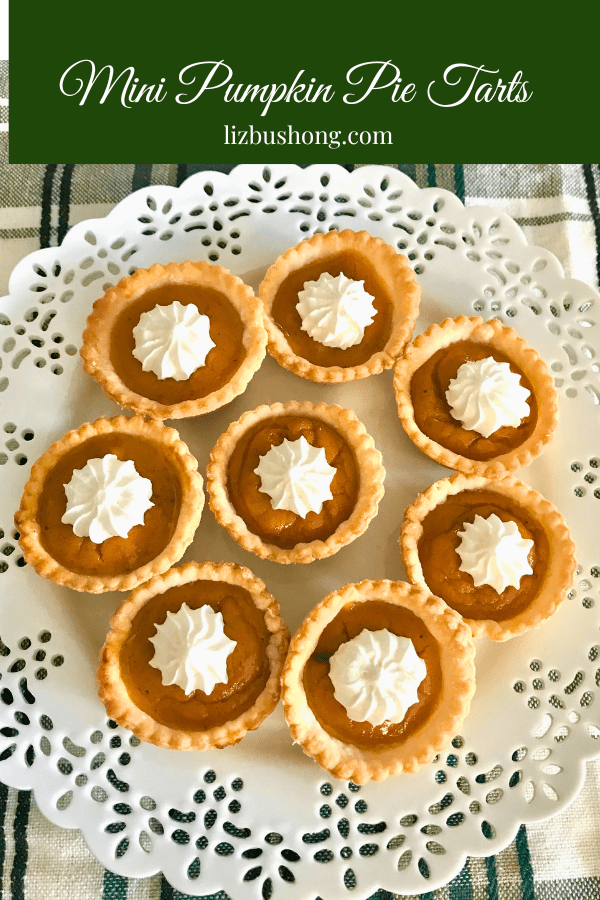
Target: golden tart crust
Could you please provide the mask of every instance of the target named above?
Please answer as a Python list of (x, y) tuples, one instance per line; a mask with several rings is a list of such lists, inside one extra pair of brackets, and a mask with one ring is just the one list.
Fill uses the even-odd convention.
[[(126, 591), (166, 570), (181, 557), (192, 540), (200, 519), (204, 503), (203, 481), (194, 458), (176, 430), (138, 416), (101, 418), (69, 432), (57, 441), (34, 463), (15, 519), (25, 560), (43, 577), (76, 590), (95, 593), (117, 590)], [(66, 507), (64, 484), (70, 480), (73, 469), (84, 465), (87, 460), (109, 452), (115, 453), (121, 459), (133, 458), (138, 473), (153, 480), (153, 507), (146, 512), (143, 525), (134, 526), (126, 538), (110, 537), (102, 546), (106, 560), (89, 538), (76, 538), (71, 526), (59, 522)], [(130, 564), (132, 559), (139, 562), (133, 569)]]
[[(385, 474), (380, 453), (376, 448), (372, 438), (351, 410), (320, 403), (290, 401), (284, 404), (277, 403), (247, 412), (229, 427), (219, 439), (211, 452), (207, 473), (207, 486), (210, 507), (216, 519), (239, 545), (260, 557), (281, 563), (306, 563), (333, 555), (364, 532), (377, 512), (379, 503), (384, 491), (383, 485)], [(236, 454), (236, 447), (257, 429), (274, 423), (276, 429), (279, 421), (293, 424), (296, 419), (300, 424), (314, 422), (338, 438), (338, 442), (345, 446), (348, 458), (352, 460), (356, 481), (355, 499), (347, 517), (342, 519), (327, 537), (297, 543), (290, 547), (278, 546), (256, 534), (238, 512), (232, 498), (229, 481), (230, 465)], [(260, 479), (253, 474), (253, 463), (248, 473), (253, 482), (251, 489), (255, 496), (259, 493), (266, 505), (268, 501), (267, 495), (259, 491)], [(323, 503), (323, 514), (335, 500), (335, 476), (332, 485), (334, 500)], [(301, 520), (294, 513), (286, 513), (288, 519)], [(316, 514), (308, 513), (307, 521)]]
[[(284, 368), (314, 382), (342, 382), (366, 377), (392, 367), (410, 339), (418, 313), (421, 289), (407, 258), (396, 252), (392, 246), (364, 231), (344, 230), (318, 234), (288, 250), (269, 268), (259, 289), (259, 296), (264, 305), (266, 326), (269, 338), (268, 351)], [(327, 260), (337, 265), (347, 259), (346, 268), (357, 266), (357, 272), (345, 271), (346, 276), (365, 281), (365, 289), (375, 297), (375, 307), (379, 310), (372, 325), (368, 326), (360, 344), (345, 350), (324, 347), (301, 330), (301, 320), (295, 308), (297, 293), (304, 282), (292, 287), (291, 296), (282, 301), (281, 292), (300, 270), (307, 269), (305, 281), (318, 278), (318, 273), (328, 271)], [(318, 362), (306, 358), (290, 345), (297, 339), (322, 360)], [(277, 307), (285, 302), (283, 310), (286, 326), (278, 321)], [(375, 341), (365, 358), (360, 349)]]
[[(552, 438), (558, 422), (558, 400), (552, 377), (545, 363), (515, 330), (504, 326), (497, 318), (486, 322), (479, 317), (458, 316), (433, 325), (413, 341), (395, 367), (394, 384), (398, 413), (407, 436), (427, 455), (441, 464), (465, 473), (496, 477), (528, 464), (543, 451)], [(451, 417), (445, 397), (439, 399), (432, 415), (432, 423), (437, 428), (436, 419), (444, 421), (456, 438), (470, 439), (483, 449), (479, 459), (455, 451), (428, 436), (417, 423), (420, 403), (425, 395), (413, 396), (413, 378), (439, 355), (440, 359), (455, 346), (460, 347), (464, 343), (465, 348), (483, 348), (484, 352), (506, 361), (523, 376), (531, 395), (530, 405), (532, 412), (519, 428), (502, 428), (485, 440), (477, 433), (463, 428), (461, 423)], [(423, 388), (430, 396), (436, 392), (435, 371)], [(501, 432), (505, 444), (494, 450), (495, 437)]]
[[(381, 581), (364, 581), (357, 584), (350, 584), (330, 594), (312, 610), (292, 639), (282, 678), (284, 711), (293, 739), (301, 745), (303, 750), (334, 776), (361, 784), (371, 780), (379, 781), (402, 772), (412, 773), (442, 750), (458, 730), (468, 712), (475, 687), (474, 648), (470, 631), (461, 618), (441, 601), (422, 588), (401, 582)], [(325, 630), (344, 611), (365, 604), (367, 622), (369, 618), (368, 605), (384, 603), (420, 620), (437, 646), (438, 671), (430, 691), (433, 696), (425, 719), (394, 743), (374, 741), (372, 746), (354, 744), (335, 737), (319, 721), (308, 700), (305, 684), (305, 671)]]
[[(122, 279), (95, 303), (84, 333), (81, 351), (85, 371), (97, 381), (108, 396), (121, 406), (156, 419), (189, 417), (208, 413), (225, 405), (243, 392), (265, 357), (267, 337), (260, 303), (249, 286), (224, 268), (202, 261), (187, 261), (182, 263), (156, 264)], [(145, 305), (153, 308), (156, 302), (172, 302), (171, 298), (194, 303), (211, 318), (211, 336), (216, 344), (207, 355), (206, 364), (184, 381), (160, 380), (151, 372), (143, 372), (141, 363), (132, 356), (133, 342), (132, 332)], [(144, 390), (155, 394), (154, 398), (144, 395)]]
[[(435, 482), (406, 509), (400, 537), (402, 557), (410, 580), (430, 590), (434, 587), (426, 582), (419, 542), (428, 534), (427, 517), (448, 504), (450, 518), (444, 547), (436, 547), (436, 566), (442, 580), (443, 553), (455, 542), (452, 536), (469, 514), (462, 511), (466, 502), (472, 509), (492, 510), (516, 521), (522, 534), (529, 539), (534, 539), (534, 548), (529, 556), (534, 572), (522, 578), (518, 589), (508, 588), (500, 595), (487, 585), (485, 593), (473, 586), (471, 576), (465, 575), (465, 587), (471, 587), (473, 597), (483, 596), (484, 600), (474, 610), (479, 616), (470, 618), (465, 609), (464, 617), (475, 637), (484, 636), (496, 641), (505, 641), (538, 626), (552, 615), (563, 601), (572, 584), (576, 566), (575, 547), (563, 517), (551, 503), (527, 485), (511, 476), (491, 480), (481, 476), (458, 474)], [(495, 618), (491, 607), (489, 617), (485, 615), (485, 605), (490, 602), (490, 594), (498, 598)], [(436, 591), (441, 598), (452, 605), (452, 598), (441, 588)], [(459, 566), (452, 563), (454, 576)], [(500, 598), (507, 602), (502, 607)]]
[[(145, 741), (167, 748), (182, 750), (202, 750), (225, 747), (239, 742), (248, 731), (256, 729), (275, 708), (280, 696), (280, 677), (289, 642), (289, 631), (280, 616), (279, 604), (266, 589), (265, 585), (246, 568), (230, 563), (192, 562), (171, 570), (138, 587), (119, 607), (111, 620), (111, 629), (100, 652), (100, 664), (98, 672), (99, 694), (110, 717)], [(125, 658), (128, 638), (135, 637), (136, 622), (148, 603), (164, 595), (173, 597), (173, 592), (199, 582), (224, 587), (225, 591), (247, 594), (263, 625), (267, 641), (261, 653), (266, 670), (260, 692), (251, 705), (229, 720), (201, 730), (164, 724), (142, 709), (132, 700), (124, 679), (125, 666), (121, 663)], [(199, 690), (188, 697), (175, 685), (163, 688), (168, 701), (171, 697), (175, 711), (173, 715), (177, 719), (177, 708), (187, 707)], [(140, 666), (142, 674), (160, 694), (161, 678), (159, 671), (142, 662)], [(225, 629), (229, 627), (225, 612)]]

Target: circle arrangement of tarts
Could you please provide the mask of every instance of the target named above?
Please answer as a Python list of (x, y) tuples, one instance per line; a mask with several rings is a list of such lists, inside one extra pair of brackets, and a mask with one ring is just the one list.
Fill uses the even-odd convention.
[[(84, 368), (116, 403), (137, 413), (85, 424), (56, 441), (34, 465), (15, 519), (25, 558), (41, 576), (80, 591), (134, 590), (117, 609), (100, 656), (99, 691), (109, 716), (144, 740), (172, 749), (202, 750), (233, 745), (271, 714), (282, 692), (285, 715), (293, 740), (333, 775), (359, 784), (418, 769), (446, 745), (467, 715), (475, 687), (473, 636), (505, 641), (547, 620), (565, 596), (575, 570), (574, 547), (562, 516), (547, 500), (508, 473), (539, 455), (553, 436), (558, 414), (556, 391), (546, 365), (516, 332), (497, 321), (461, 316), (432, 326), (409, 345), (419, 308), (420, 288), (408, 260), (379, 238), (348, 230), (316, 235), (281, 255), (266, 273), (257, 299), (250, 288), (222, 267), (203, 262), (157, 265), (123, 279), (94, 304), (82, 342)], [(406, 509), (399, 543), (410, 583), (372, 580), (344, 586), (316, 604), (290, 642), (277, 602), (249, 570), (231, 563), (196, 562), (173, 568), (195, 536), (204, 501), (198, 464), (175, 430), (155, 420), (201, 415), (222, 407), (243, 392), (268, 351), (285, 369), (315, 382), (333, 383), (362, 378), (395, 366), (394, 385), (399, 417), (409, 438), (428, 456), (459, 472), (435, 483)], [(213, 447), (207, 471), (208, 500), (215, 519), (242, 548), (275, 563), (307, 563), (330, 556), (361, 535), (377, 513), (385, 476), (380, 452), (352, 410), (329, 404), (294, 401), (258, 407), (232, 422)], [(97, 543), (65, 523), (65, 491), (75, 473), (108, 457), (135, 466), (135, 475), (147, 480), (148, 501), (138, 523)], [(333, 676), (342, 648), (373, 635), (370, 671), (395, 647), (390, 671), (397, 672), (408, 642), (414, 682), (396, 685), (381, 702), (394, 704), (396, 690), (412, 698), (381, 720), (381, 712), (357, 715)], [(449, 398), (462, 366), (489, 363), (503, 368), (518, 385), (522, 414), (486, 431), (468, 426)], [(462, 529), (493, 516), (521, 544), (523, 573), (500, 592), (489, 582), (478, 583), (458, 558)], [(161, 340), (159, 370), (145, 365), (155, 337), (141, 354), (136, 334), (145, 315), (170, 309), (172, 334), (184, 319), (198, 323), (202, 352), (190, 371), (183, 372), (179, 350)], [(264, 459), (287, 455), (289, 481), (278, 494), (266, 486)], [(204, 682), (198, 653), (218, 653), (226, 647), (218, 678)], [(209, 618), (215, 631), (210, 647), (197, 643), (200, 617)], [(186, 648), (176, 673), (163, 661), (174, 646)], [(338, 293), (324, 311), (319, 305), (333, 286)], [(369, 305), (353, 318), (357, 294)], [(335, 333), (323, 334), (321, 326), (327, 317)]]

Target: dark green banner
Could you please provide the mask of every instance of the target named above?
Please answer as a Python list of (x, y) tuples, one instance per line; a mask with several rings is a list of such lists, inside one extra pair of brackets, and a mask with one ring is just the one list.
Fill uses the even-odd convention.
[(115, 163), (146, 159), (197, 159), (298, 161), (365, 159), (387, 163), (410, 157), (430, 157), (433, 150), (467, 161), (566, 161), (594, 155), (590, 106), (597, 77), (593, 67), (593, 23), (580, 23), (576, 46), (569, 43), (567, 28), (513, 5), (471, 8), (437, 4), (390, 7), (364, 3), (356, 17), (340, 5), (262, 5), (240, 11), (232, 4), (185, 4), (130, 7), (112, 2), (86, 7), (71, 0), (36, 7), (14, 0), (10, 5), (10, 161), (27, 163), (66, 158), (87, 163)]

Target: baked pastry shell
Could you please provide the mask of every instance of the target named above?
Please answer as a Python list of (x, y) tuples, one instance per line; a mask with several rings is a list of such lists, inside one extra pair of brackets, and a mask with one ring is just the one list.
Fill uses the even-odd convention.
[[(202, 261), (186, 261), (166, 265), (156, 264), (148, 269), (139, 269), (131, 276), (125, 277), (95, 302), (84, 332), (81, 352), (84, 370), (96, 380), (106, 394), (120, 406), (157, 419), (190, 417), (209, 413), (227, 404), (244, 392), (249, 382), (260, 366), (266, 354), (267, 336), (263, 321), (262, 306), (250, 287), (224, 268)], [(243, 342), (246, 354), (240, 366), (229, 381), (220, 388), (202, 397), (167, 405), (134, 392), (122, 380), (113, 367), (111, 360), (111, 343), (113, 327), (125, 307), (151, 289), (171, 284), (185, 284), (210, 288), (223, 293), (239, 314), (244, 325)]]
[[(317, 234), (281, 255), (269, 269), (259, 289), (259, 296), (264, 306), (266, 327), (268, 334), (268, 351), (284, 368), (308, 380), (329, 383), (349, 381), (366, 377), (392, 367), (396, 358), (401, 354), (413, 331), (418, 312), (421, 295), (421, 288), (406, 256), (398, 253), (392, 246), (364, 231), (356, 232), (348, 229), (341, 232), (331, 231), (326, 234)], [(290, 273), (323, 257), (346, 251), (352, 250), (369, 257), (381, 278), (385, 281), (390, 298), (394, 303), (392, 330), (386, 345), (362, 364), (348, 367), (317, 365), (294, 353), (283, 333), (272, 319), (271, 312), (274, 300), (280, 285)]]
[[(364, 532), (375, 515), (384, 492), (383, 484), (385, 475), (381, 454), (376, 448), (373, 440), (352, 410), (324, 403), (314, 404), (308, 401), (291, 401), (261, 406), (244, 414), (221, 435), (211, 452), (207, 473), (207, 486), (210, 507), (216, 519), (242, 548), (262, 558), (281, 563), (307, 563), (333, 555)], [(290, 549), (284, 549), (264, 541), (250, 530), (243, 519), (239, 516), (229, 498), (227, 483), (227, 473), (230, 458), (238, 442), (246, 432), (262, 421), (275, 417), (292, 415), (320, 419), (338, 432), (352, 449), (359, 473), (359, 491), (353, 512), (327, 539), (301, 543)]]
[[(293, 739), (326, 770), (336, 777), (362, 784), (371, 780), (380, 781), (391, 775), (415, 772), (446, 746), (459, 729), (469, 710), (475, 687), (474, 647), (470, 630), (460, 616), (422, 587), (385, 580), (350, 584), (330, 594), (312, 610), (292, 639), (282, 678), (284, 711)], [(396, 747), (361, 748), (334, 738), (321, 726), (308, 704), (303, 684), (304, 666), (313, 652), (324, 629), (346, 605), (371, 601), (382, 601), (409, 609), (421, 618), (439, 646), (442, 683), (437, 707), (423, 726)]]
[[(111, 629), (100, 652), (100, 663), (98, 671), (99, 693), (109, 716), (142, 740), (166, 748), (181, 750), (205, 750), (225, 747), (239, 742), (248, 731), (256, 729), (275, 708), (280, 696), (280, 677), (289, 642), (289, 631), (280, 616), (279, 604), (267, 590), (263, 582), (252, 574), (247, 568), (230, 563), (190, 562), (153, 578), (133, 591), (117, 610), (111, 620)], [(271, 634), (266, 650), (270, 672), (266, 685), (252, 706), (236, 718), (224, 724), (204, 731), (192, 732), (169, 727), (158, 722), (132, 702), (121, 676), (119, 659), (122, 646), (129, 636), (134, 618), (148, 600), (175, 587), (198, 580), (224, 582), (241, 587), (250, 593), (256, 607), (263, 612), (266, 627)]]
[[(15, 516), (15, 525), (20, 534), (19, 542), (26, 562), (32, 566), (38, 574), (54, 582), (82, 592), (96, 593), (130, 590), (153, 576), (163, 572), (180, 559), (193, 538), (201, 517), (204, 504), (203, 481), (197, 462), (176, 430), (138, 416), (101, 418), (91, 423), (85, 423), (56, 441), (34, 464), (24, 490), (20, 507)], [(181, 501), (178, 519), (173, 536), (161, 553), (151, 561), (133, 571), (121, 575), (97, 576), (76, 573), (58, 562), (43, 546), (38, 519), (39, 503), (47, 475), (64, 455), (74, 448), (93, 437), (112, 433), (124, 433), (158, 443), (178, 474), (181, 488)]]
[[(527, 465), (543, 451), (552, 438), (558, 422), (558, 399), (553, 379), (545, 363), (534, 349), (513, 329), (505, 326), (497, 318), (485, 322), (481, 317), (460, 316), (454, 319), (448, 317), (440, 324), (434, 324), (408, 346), (403, 357), (395, 364), (394, 385), (398, 413), (405, 432), (415, 445), (427, 455), (441, 464), (464, 473), (496, 477)], [(464, 339), (487, 345), (507, 355), (522, 371), (531, 383), (538, 405), (536, 425), (532, 434), (522, 444), (508, 452), (486, 461), (473, 460), (452, 451), (425, 435), (416, 424), (411, 396), (411, 383), (414, 373), (439, 350)]]
[(418, 544), (423, 532), (423, 521), (429, 512), (444, 502), (449, 497), (465, 491), (489, 490), (505, 496), (534, 516), (544, 530), (548, 541), (549, 553), (547, 570), (537, 595), (529, 606), (512, 617), (500, 621), (493, 619), (465, 619), (475, 637), (485, 637), (502, 642), (531, 630), (553, 615), (563, 601), (572, 585), (576, 567), (576, 549), (565, 521), (554, 505), (531, 487), (511, 476), (491, 480), (481, 476), (468, 476), (458, 472), (452, 477), (435, 482), (406, 509), (400, 537), (402, 558), (410, 581), (428, 589), (424, 578), (418, 551)]

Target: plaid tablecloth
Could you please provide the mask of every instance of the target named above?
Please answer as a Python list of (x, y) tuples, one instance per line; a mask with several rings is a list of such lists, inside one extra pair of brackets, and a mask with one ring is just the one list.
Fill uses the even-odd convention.
[[(600, 265), (599, 165), (550, 165), (394, 164), (422, 186), (436, 185), (454, 192), (468, 205), (483, 204), (503, 209), (521, 225), (530, 242), (548, 248), (559, 258), (568, 274), (598, 287)], [(234, 166), (187, 164), (93, 165), (54, 164), (33, 166), (8, 164), (8, 64), (0, 61), (0, 292), (5, 294), (11, 269), (24, 255), (40, 247), (58, 244), (74, 222), (106, 214), (112, 206), (133, 190), (151, 184), (179, 184), (193, 172), (203, 169), (230, 170)], [(600, 900), (600, 761), (590, 764), (583, 793), (568, 810), (543, 824), (521, 828), (514, 843), (496, 857), (470, 859), (459, 876), (443, 889), (420, 895), (427, 900)], [(159, 875), (144, 880), (125, 879), (107, 872), (92, 856), (78, 831), (64, 830), (49, 823), (38, 810), (31, 794), (0, 785), (0, 898), (19, 900), (101, 900), (151, 900), (186, 900)]]

